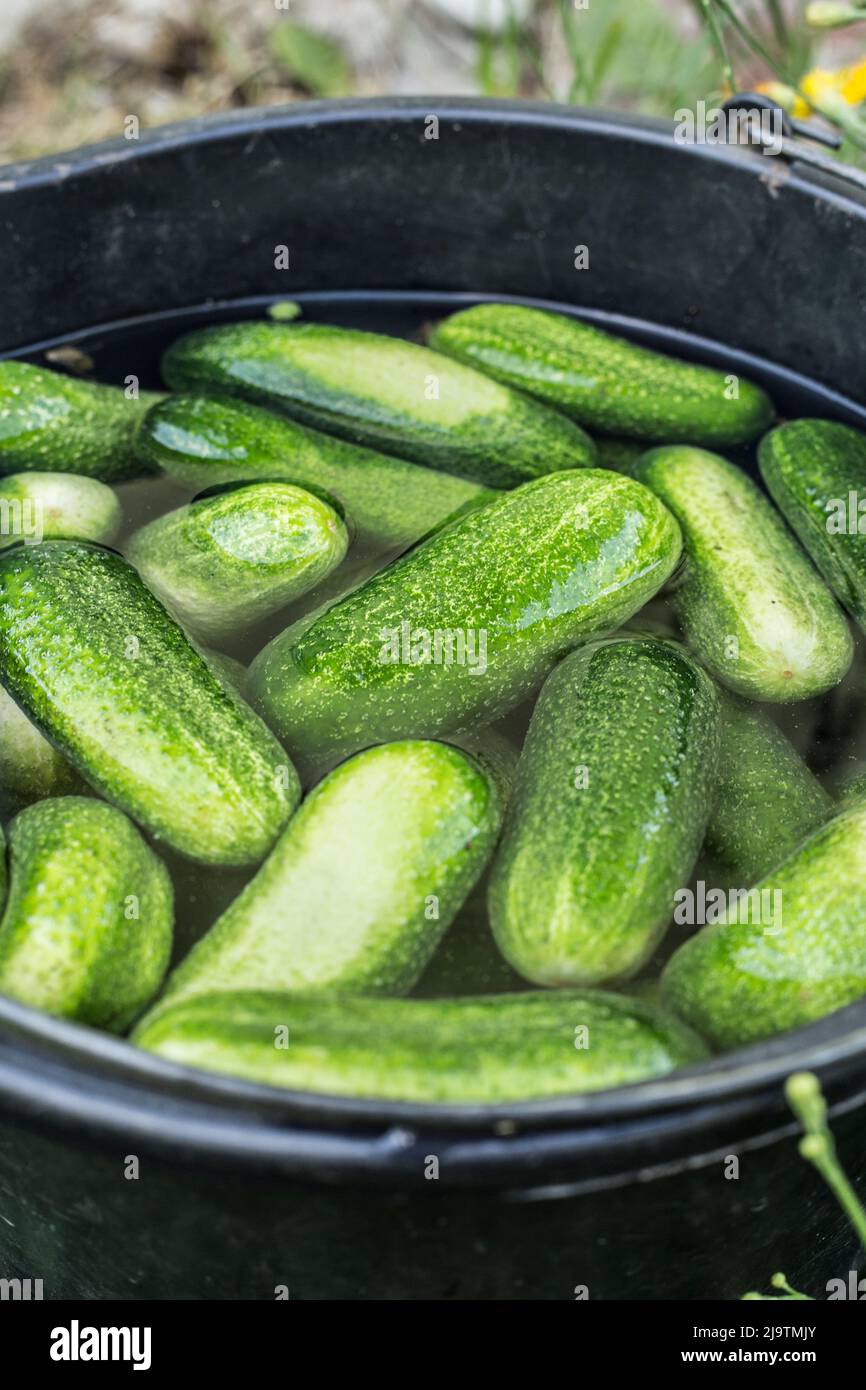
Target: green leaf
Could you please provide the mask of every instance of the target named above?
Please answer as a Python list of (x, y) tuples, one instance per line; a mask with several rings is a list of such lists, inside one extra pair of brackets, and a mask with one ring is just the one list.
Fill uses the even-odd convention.
[(269, 34), (269, 48), (272, 56), (294, 82), (312, 95), (322, 97), (333, 97), (346, 94), (351, 87), (351, 72), (341, 46), (332, 38), (283, 19)]

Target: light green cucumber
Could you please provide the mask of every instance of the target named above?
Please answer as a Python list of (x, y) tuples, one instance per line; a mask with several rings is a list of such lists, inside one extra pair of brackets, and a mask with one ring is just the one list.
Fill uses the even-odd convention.
[(779, 728), (761, 707), (750, 706), (736, 697), (724, 693), (722, 704), (722, 737), (711, 814), (707, 828), (706, 847), (718, 869), (725, 872), (738, 887), (749, 887), (770, 871), (833, 813), (833, 801)]
[(674, 894), (688, 879), (700, 849), (709, 809), (719, 743), (719, 701), (713, 681), (680, 645), (647, 635), (592, 644), (568, 656), (550, 675), (535, 706), (490, 883), (489, 906), (494, 938), (507, 961), (526, 979), (545, 986), (593, 985), (629, 978), (648, 959), (671, 920)]
[(173, 919), (173, 895), (168, 871), (122, 812), (95, 799), (64, 797), (45, 800), (20, 812), (9, 826), (10, 885), (5, 910), (0, 925), (0, 992), (49, 1013), (120, 1032), (141, 1012), (159, 987), (170, 956)]
[(782, 425), (765, 436), (759, 447), (759, 467), (768, 491), (842, 604), (866, 631), (866, 436), (857, 430), (831, 421), (801, 419)]
[(271, 725), (305, 764), (335, 757), (368, 744), (409, 736), (439, 736), (495, 720), (530, 694), (560, 655), (585, 638), (623, 623), (664, 584), (677, 563), (681, 542), (676, 522), (662, 504), (640, 484), (610, 471), (588, 469), (556, 474), (525, 485), (451, 524), (338, 602), (298, 635), (290, 629), (264, 648), (251, 667), (248, 691)]
[(135, 433), (145, 412), (160, 398), (158, 393), (144, 392), (129, 398), (125, 390), (77, 379), (21, 361), (0, 360), (0, 474), (34, 471), (56, 471), (84, 475), (110, 482), (138, 475), (143, 471), (134, 449)]
[(8, 816), (28, 804), (46, 797), (65, 795), (81, 787), (80, 779), (67, 761), (40, 732), (4, 688), (0, 685), (0, 817)]
[(324, 579), (344, 559), (349, 541), (345, 523), (335, 508), (319, 497), (290, 483), (277, 481), (239, 486), (195, 501), (154, 520), (135, 532), (127, 544), (126, 554), (148, 586), (195, 636), (211, 642), (226, 638), (275, 613)]
[(763, 390), (744, 379), (668, 357), (561, 314), (510, 304), (482, 304), (456, 313), (438, 324), (429, 341), (435, 349), (544, 401), (591, 429), (644, 440), (725, 446), (752, 440), (770, 425), (776, 412)]
[(642, 1002), (602, 992), (530, 992), (446, 1000), (342, 998), (258, 991), (192, 997), (144, 1022), (132, 1040), (173, 1063), (227, 1073), (253, 1081), (303, 1091), (407, 1102), (469, 1104), (509, 1102), (600, 1090), (665, 1075), (676, 1067), (702, 1060), (707, 1055), (701, 1042), (676, 1019)]
[(398, 338), (321, 324), (284, 325), (262, 322), (247, 322), (194, 331), (171, 346), (163, 359), (163, 375), (173, 390), (226, 392), (265, 403), (306, 424), (361, 444), (494, 487), (509, 487), (550, 472), (593, 464), (596, 446), (576, 424), (530, 399), (442, 355)]
[(47, 538), (78, 539), (108, 544), (115, 538), (122, 521), (121, 504), (112, 489), (95, 478), (60, 472), (29, 472), (0, 477), (0, 549), (22, 540), (27, 544), (37, 544)]
[(496, 495), (475, 483), (370, 450), (303, 426), (243, 400), (224, 397), (176, 395), (168, 397), (147, 413), (136, 440), (141, 458), (180, 483), (199, 490), (234, 481), (264, 481), (281, 478), (301, 486), (330, 492), (344, 506), (358, 546), (373, 552), (399, 552), (415, 542), (460, 509)]
[(493, 780), (462, 752), (440, 743), (408, 741), (370, 748), (332, 771), (310, 794), (255, 877), (171, 976), (164, 999), (169, 1002), (186, 995), (236, 989), (324, 990), (359, 994), (405, 994), (418, 978), (489, 856), (501, 821), (501, 802)]
[(754, 887), (730, 904), (719, 920), (706, 925), (671, 957), (662, 977), (663, 1000), (713, 1045), (730, 1049), (810, 1022), (866, 995), (866, 803), (859, 803), (826, 822)]
[(206, 863), (236, 865), (257, 862), (267, 853), (298, 801), (298, 779), (282, 748), (242, 699), (223, 684), (129, 564), (115, 553), (79, 542), (47, 541), (36, 547), (18, 546), (0, 554), (0, 680), (32, 720), (93, 787), (177, 851)]
[(854, 649), (847, 623), (826, 586), (767, 499), (745, 473), (717, 455), (695, 448), (672, 446), (649, 451), (637, 464), (633, 475), (656, 493), (679, 521), (683, 535), (685, 570), (670, 599), (691, 647), (721, 682), (741, 695), (761, 701), (790, 702), (821, 694), (841, 681), (850, 664)]

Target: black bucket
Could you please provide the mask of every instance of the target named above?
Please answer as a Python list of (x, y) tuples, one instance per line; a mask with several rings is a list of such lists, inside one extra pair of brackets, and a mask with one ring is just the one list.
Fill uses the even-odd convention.
[[(45, 1298), (560, 1299), (737, 1297), (782, 1267), (796, 1285), (819, 1297), (858, 1263), (856, 1239), (813, 1169), (799, 1159), (781, 1085), (789, 1072), (808, 1067), (822, 1077), (842, 1157), (855, 1181), (866, 1181), (866, 1003), (854, 1005), (817, 1024), (663, 1080), (590, 1096), (487, 1109), (385, 1104), (286, 1093), (174, 1067), (114, 1039), (0, 999), (0, 1278), (42, 1279)], [(299, 106), (200, 121), (0, 172), (0, 355), (33, 355), (72, 342), (93, 356), (100, 379), (157, 385), (159, 351), (189, 324), (261, 313), (274, 298), (301, 298), (306, 315), (406, 332), (456, 304), (490, 296), (554, 305), (696, 360), (725, 364), (767, 385), (781, 409), (866, 423), (866, 194), (841, 166), (832, 172), (751, 149), (677, 145), (669, 126), (547, 106), (417, 99)]]

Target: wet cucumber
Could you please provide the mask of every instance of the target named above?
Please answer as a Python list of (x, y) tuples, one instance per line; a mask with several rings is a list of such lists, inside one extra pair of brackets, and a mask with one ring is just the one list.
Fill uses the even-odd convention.
[(676, 1067), (701, 1060), (706, 1054), (702, 1043), (677, 1020), (645, 1003), (602, 992), (532, 992), (446, 1000), (343, 998), (257, 991), (191, 997), (145, 1021), (132, 1038), (138, 1045), (171, 1061), (297, 1090), (384, 1100), (472, 1104), (506, 1102), (600, 1090), (664, 1075)]
[(776, 724), (762, 709), (749, 706), (738, 698), (725, 694), (722, 702), (721, 743), (712, 809), (707, 829), (706, 846), (715, 863), (738, 887), (749, 887), (776, 866), (833, 813), (833, 801)]
[(671, 919), (675, 891), (687, 883), (701, 845), (710, 803), (718, 749), (719, 702), (713, 681), (683, 647), (649, 636), (594, 643), (568, 656), (547, 679), (534, 710), (490, 883), (489, 904), (494, 937), (506, 960), (526, 979), (545, 986), (593, 985), (630, 978), (649, 957)]
[(756, 700), (790, 702), (821, 694), (842, 680), (854, 652), (848, 625), (827, 588), (772, 506), (746, 474), (717, 455), (695, 448), (672, 446), (649, 451), (635, 466), (634, 477), (657, 494), (678, 520), (682, 530), (686, 569), (670, 598), (691, 647), (720, 681), (735, 691)]
[(399, 551), (408, 547), (465, 505), (474, 505), (495, 495), (472, 482), (360, 447), (303, 426), (243, 400), (205, 396), (174, 395), (149, 410), (137, 435), (137, 449), (146, 462), (189, 488), (202, 489), (230, 482), (282, 479), (313, 489), (323, 489), (338, 498), (351, 522), (357, 544), (374, 552)]
[(667, 1005), (717, 1047), (730, 1048), (806, 1024), (866, 995), (866, 803), (861, 802), (826, 822), (743, 898), (681, 946), (669, 961), (662, 978), (662, 996)]
[(195, 636), (210, 642), (226, 638), (273, 614), (323, 580), (344, 559), (349, 541), (345, 523), (334, 507), (316, 495), (283, 481), (240, 486), (196, 501), (160, 517), (133, 533), (125, 552), (148, 586)]
[(134, 438), (145, 411), (161, 397), (156, 393), (145, 392), (130, 398), (123, 389), (84, 381), (24, 362), (7, 360), (0, 362), (0, 474), (48, 470), (84, 475), (111, 482), (141, 474), (143, 468), (135, 453)]
[(507, 493), (444, 529), (334, 605), (300, 633), (289, 629), (261, 651), (250, 669), (248, 692), (273, 727), (304, 764), (325, 761), (373, 742), (411, 736), (439, 736), (496, 719), (531, 693), (558, 657), (582, 639), (625, 622), (668, 579), (679, 557), (680, 539), (676, 522), (653, 494), (631, 480), (609, 471), (587, 469), (552, 475)]
[(80, 779), (67, 761), (43, 736), (6, 690), (0, 687), (0, 817), (8, 816), (29, 803), (48, 797), (65, 795), (81, 787)]
[(361, 444), (494, 487), (509, 487), (553, 471), (593, 464), (596, 446), (576, 424), (530, 399), (442, 355), (394, 337), (320, 324), (286, 325), (250, 322), (199, 330), (175, 342), (163, 358), (163, 375), (173, 390), (224, 391), (271, 405), (305, 424)]
[(440, 743), (409, 741), (370, 748), (332, 771), (310, 794), (255, 877), (173, 973), (164, 996), (167, 1003), (189, 995), (236, 989), (326, 990), (339, 993), (400, 994), (411, 989), (484, 866), (495, 841), (501, 818), (501, 802), (492, 781), (464, 753)]
[(771, 424), (775, 411), (764, 391), (748, 381), (662, 355), (564, 315), (517, 305), (484, 304), (460, 311), (441, 322), (430, 337), (431, 346), (557, 408), (589, 428), (637, 439), (723, 446), (752, 440)]
[(36, 725), (97, 790), (177, 851), (206, 863), (236, 865), (258, 862), (270, 848), (298, 801), (298, 779), (282, 748), (245, 703), (224, 686), (132, 568), (117, 554), (79, 542), (47, 541), (36, 547), (19, 546), (0, 553), (0, 680)]
[(0, 477), (0, 549), (22, 540), (28, 544), (37, 544), (47, 538), (77, 539), (107, 544), (116, 536), (122, 521), (121, 505), (112, 489), (96, 479), (73, 474), (56, 472), (29, 472)]
[(866, 629), (866, 436), (850, 427), (827, 421), (802, 419), (782, 425), (765, 436), (759, 447), (759, 467), (768, 491), (833, 591), (862, 628)]
[(39, 1009), (119, 1032), (136, 1017), (158, 989), (170, 956), (173, 917), (171, 880), (165, 868), (122, 812), (94, 799), (65, 797), (45, 800), (20, 812), (9, 827), (10, 886), (0, 928), (0, 992)]

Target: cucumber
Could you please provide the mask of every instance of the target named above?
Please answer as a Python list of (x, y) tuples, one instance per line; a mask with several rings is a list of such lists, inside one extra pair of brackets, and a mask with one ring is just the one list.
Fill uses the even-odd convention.
[(297, 1090), (384, 1100), (472, 1104), (510, 1102), (599, 1090), (664, 1075), (678, 1066), (702, 1060), (706, 1051), (693, 1033), (667, 1014), (639, 1002), (600, 992), (523, 993), (448, 1000), (341, 998), (261, 991), (242, 991), (189, 998), (142, 1024), (132, 1040), (169, 1061)]
[(285, 481), (240, 486), (188, 504), (150, 522), (132, 535), (125, 552), (148, 586), (193, 634), (205, 641), (218, 641), (274, 614), (321, 581), (342, 562), (348, 548), (348, 535), (345, 523), (334, 507), (315, 495)]
[(751, 441), (770, 425), (776, 412), (763, 390), (744, 379), (668, 357), (561, 314), (510, 304), (484, 304), (460, 311), (442, 321), (430, 336), (431, 347), (549, 404), (589, 428), (640, 440), (722, 446)]
[(736, 904), (731, 904), (719, 920), (705, 926), (673, 954), (662, 976), (662, 996), (666, 1003), (716, 1047), (730, 1048), (806, 1024), (866, 995), (866, 803), (860, 803), (826, 822)]
[(523, 486), (453, 523), (329, 608), (300, 633), (290, 629), (263, 649), (251, 667), (247, 692), (304, 765), (333, 758), (368, 744), (408, 736), (440, 736), (494, 720), (528, 696), (560, 655), (586, 637), (626, 621), (669, 577), (679, 557), (680, 539), (676, 522), (658, 500), (639, 484), (612, 472), (588, 469), (556, 474)]
[(371, 748), (333, 770), (309, 795), (257, 875), (172, 975), (164, 997), (169, 1003), (182, 996), (236, 989), (324, 990), (359, 994), (400, 994), (411, 989), (485, 864), (501, 822), (501, 802), (492, 780), (462, 752), (438, 743), (408, 741)]
[(694, 651), (721, 682), (740, 694), (761, 701), (791, 702), (820, 694), (840, 682), (854, 654), (850, 630), (830, 593), (767, 499), (743, 472), (714, 453), (673, 445), (648, 452), (635, 466), (634, 476), (657, 494), (681, 524), (686, 562), (684, 575), (671, 594), (671, 604)]
[(200, 646), (199, 651), (218, 679), (236, 693), (240, 694), (245, 686), (247, 674), (246, 666), (240, 661), (219, 651), (206, 647)]
[(721, 744), (712, 810), (707, 828), (706, 847), (717, 865), (739, 887), (749, 887), (775, 867), (833, 813), (833, 801), (776, 724), (761, 708), (751, 707), (736, 697), (725, 694), (722, 703)]
[(856, 430), (830, 421), (802, 419), (785, 424), (767, 434), (759, 446), (759, 467), (768, 491), (831, 588), (861, 627), (866, 631), (866, 436)]
[(263, 402), (306, 424), (361, 444), (494, 487), (509, 487), (549, 472), (593, 464), (596, 446), (577, 425), (537, 403), (442, 355), (395, 337), (320, 324), (284, 325), (262, 322), (247, 322), (195, 331), (171, 345), (163, 360), (163, 377), (174, 390), (222, 391)]
[(413, 996), (419, 998), (448, 998), (525, 990), (525, 982), (507, 963), (495, 944), (490, 927), (487, 906), (489, 875), (485, 872), (472, 891), (443, 938), (413, 991)]
[(598, 455), (598, 466), (630, 475), (635, 464), (646, 449), (646, 443), (637, 440), (615, 436), (600, 435), (595, 438)]
[(281, 747), (244, 702), (224, 686), (132, 568), (119, 555), (81, 542), (47, 541), (36, 547), (17, 546), (0, 554), (0, 680), (33, 721), (93, 787), (177, 851), (206, 863), (236, 865), (258, 862), (270, 848), (298, 801), (298, 779)]
[(303, 487), (324, 489), (337, 497), (350, 519), (357, 544), (373, 552), (402, 551), (463, 507), (490, 499), (496, 494), (470, 481), (419, 467), (409, 461), (368, 450), (300, 425), (240, 399), (179, 395), (169, 397), (148, 412), (137, 437), (138, 452), (146, 461), (180, 483), (199, 490), (228, 482), (285, 479)]
[(0, 477), (0, 549), (21, 540), (28, 544), (37, 544), (47, 538), (81, 539), (106, 544), (113, 540), (120, 528), (122, 517), (121, 505), (112, 489), (94, 478), (55, 472), (29, 472)]
[(79, 778), (68, 762), (43, 736), (4, 688), (0, 686), (0, 817), (8, 816), (29, 803), (48, 797), (65, 795), (82, 787)]
[(144, 392), (132, 399), (121, 389), (84, 381), (24, 362), (0, 360), (0, 474), (49, 470), (84, 475), (111, 482), (141, 474), (142, 467), (135, 454), (134, 438), (144, 413), (160, 398), (158, 393)]
[(848, 773), (838, 784), (836, 790), (837, 803), (845, 807), (856, 804), (862, 799), (866, 799), (866, 769), (860, 767)]
[(9, 826), (10, 885), (5, 911), (0, 924), (0, 992), (44, 1011), (115, 1031), (122, 1031), (138, 1015), (157, 990), (170, 958), (174, 904), (168, 871), (122, 812), (94, 799), (65, 797), (45, 800), (20, 812)]
[(719, 700), (712, 680), (683, 647), (651, 636), (617, 639), (590, 645), (568, 656), (547, 679), (533, 713), (490, 885), (489, 908), (494, 937), (506, 960), (526, 979), (545, 986), (593, 985), (630, 978), (650, 956), (671, 920), (675, 891), (687, 882), (703, 840), (715, 773), (719, 736)]

